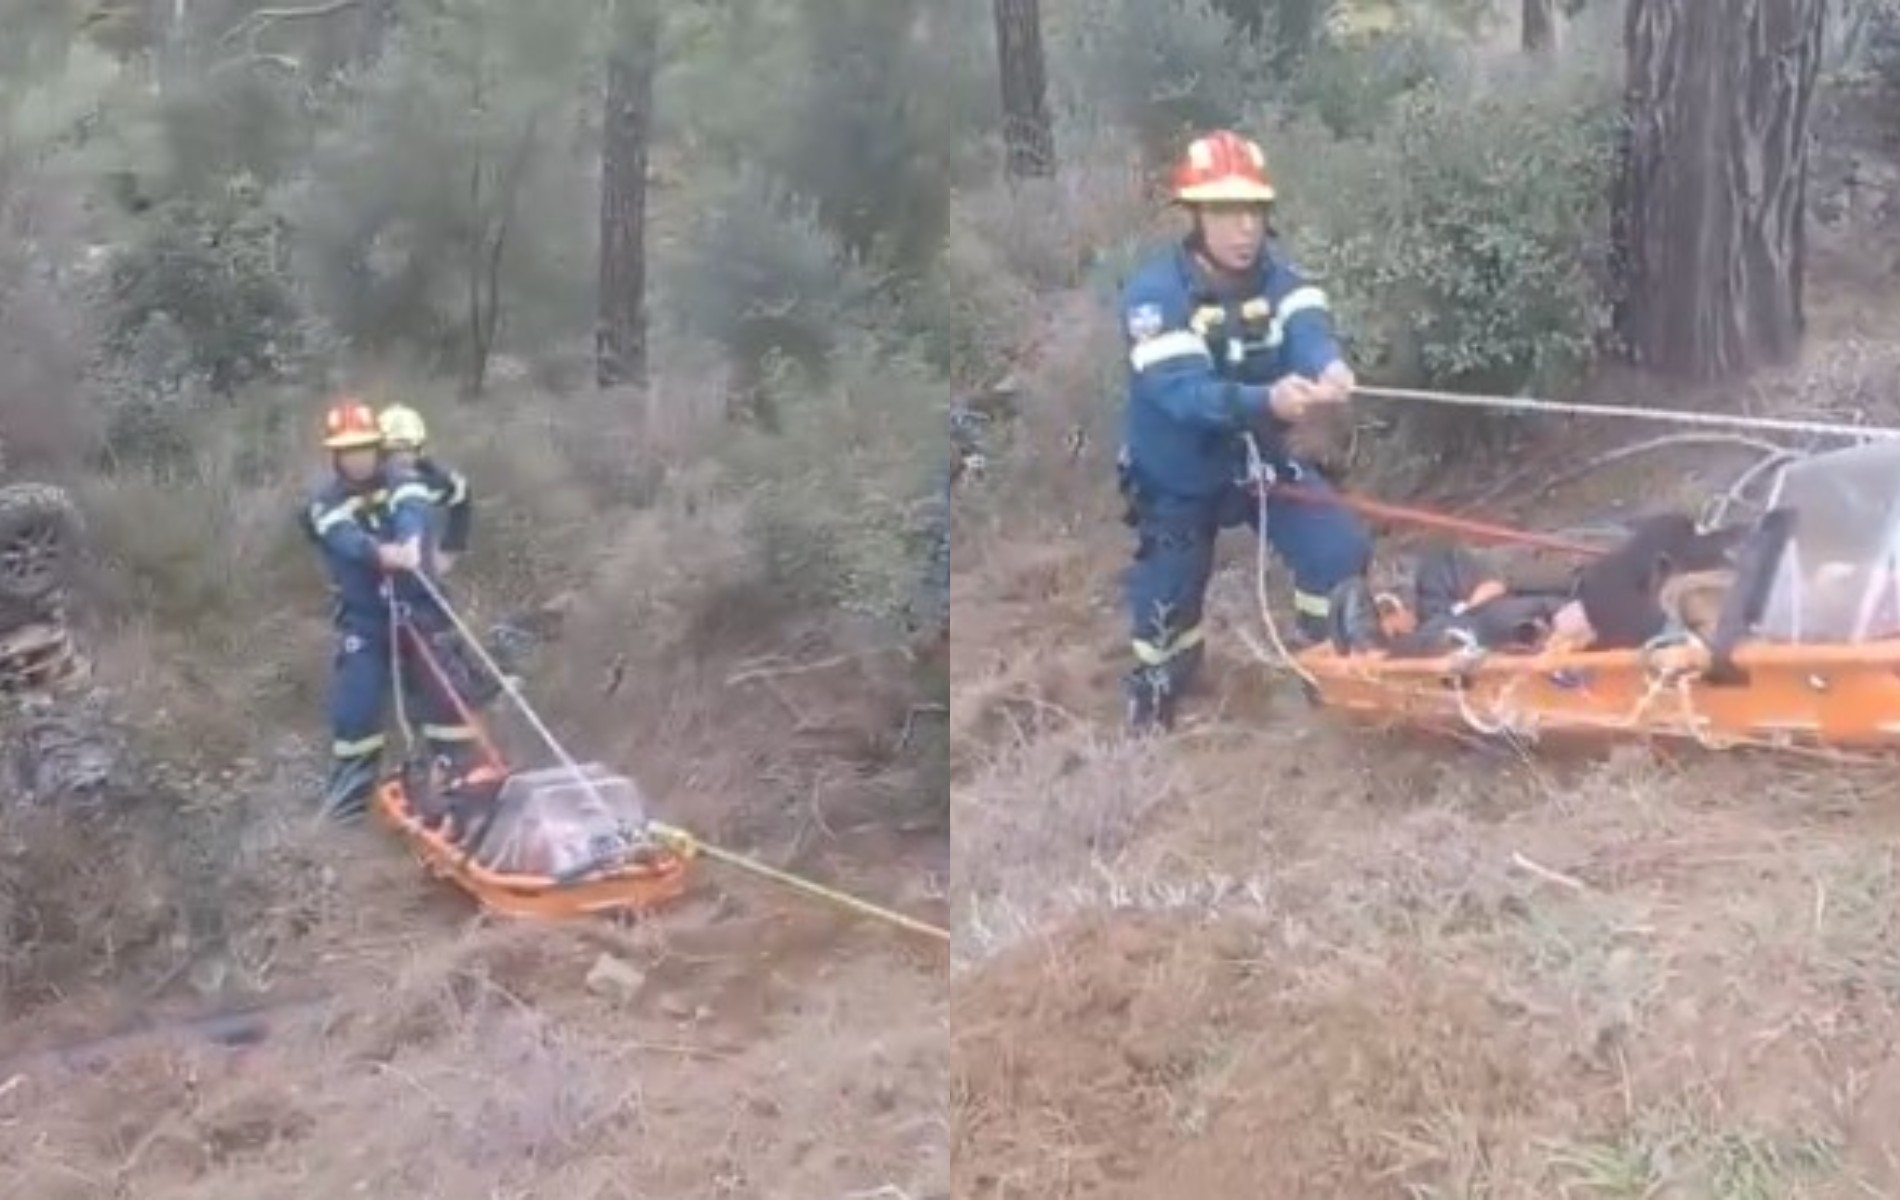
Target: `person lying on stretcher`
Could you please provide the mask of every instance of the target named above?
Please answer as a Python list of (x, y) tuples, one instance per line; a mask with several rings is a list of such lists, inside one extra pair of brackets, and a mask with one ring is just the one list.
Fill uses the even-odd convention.
[(1334, 594), (1332, 644), (1339, 654), (1381, 653), (1392, 658), (1431, 658), (1468, 649), (1514, 652), (1639, 649), (1676, 626), (1708, 637), (1736, 575), (1729, 555), (1748, 530), (1742, 526), (1703, 532), (1687, 517), (1671, 513), (1640, 522), (1622, 544), (1560, 581), (1507, 583), (1499, 572), (1475, 552), (1443, 545), (1419, 556), (1410, 605), (1391, 594), (1374, 595), (1362, 579), (1347, 582)]
[(594, 763), (526, 771), (510, 771), (498, 765), (481, 764), (458, 774), (439, 759), (416, 762), (406, 769), (403, 783), (409, 808), (423, 825), (482, 865), (497, 873), (559, 880), (642, 860), (662, 849), (643, 835), (647, 825), (645, 800), (633, 782)]

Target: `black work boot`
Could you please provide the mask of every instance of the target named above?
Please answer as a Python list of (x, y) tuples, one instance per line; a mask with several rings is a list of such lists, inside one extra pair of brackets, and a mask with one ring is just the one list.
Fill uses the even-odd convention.
[(438, 829), (447, 815), (449, 798), (447, 794), (450, 777), (446, 761), (423, 752), (412, 752), (404, 761), (402, 772), (404, 792), (409, 810), (420, 819), (425, 828)]
[(1176, 688), (1172, 673), (1164, 666), (1142, 666), (1133, 669), (1123, 677), (1123, 688), (1127, 704), (1127, 724), (1131, 733), (1144, 734), (1167, 731), (1172, 728), (1176, 714)]
[(353, 824), (366, 815), (378, 781), (378, 765), (372, 760), (351, 759), (335, 761), (321, 803), (322, 815), (341, 824)]

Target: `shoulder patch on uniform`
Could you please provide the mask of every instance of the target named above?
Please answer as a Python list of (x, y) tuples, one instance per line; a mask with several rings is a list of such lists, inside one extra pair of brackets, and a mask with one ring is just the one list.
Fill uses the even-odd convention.
[(1158, 336), (1164, 329), (1165, 321), (1161, 307), (1157, 304), (1143, 303), (1131, 307), (1126, 314), (1126, 326), (1129, 337), (1136, 342), (1142, 342)]

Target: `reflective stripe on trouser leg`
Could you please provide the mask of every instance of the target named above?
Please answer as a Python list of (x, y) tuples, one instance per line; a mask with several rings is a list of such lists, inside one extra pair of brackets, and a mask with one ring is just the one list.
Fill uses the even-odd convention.
[(1131, 646), (1136, 665), (1124, 682), (1132, 704), (1131, 717), (1140, 724), (1171, 722), (1174, 701), (1190, 684), (1204, 656), (1203, 608), (1206, 590), (1213, 571), (1214, 535), (1218, 518), (1213, 509), (1185, 508), (1167, 513), (1137, 512), (1138, 548), (1125, 580), (1132, 629)]
[(418, 731), (434, 756), (447, 759), (458, 768), (467, 765), (478, 746), (478, 732), (463, 716), (464, 699), (459, 704), (460, 694), (453, 677), (444, 678), (443, 664), (432, 655), (429, 659), (404, 639), (405, 692), (418, 724)]
[(1296, 614), (1303, 618), (1313, 618), (1324, 620), (1330, 616), (1331, 606), (1329, 596), (1307, 592), (1296, 587), (1293, 593), (1293, 603)]
[(382, 728), (386, 692), (390, 681), (387, 638), (344, 632), (338, 634), (329, 701), (329, 716), (332, 733), (332, 768), (323, 803), (325, 812), (343, 819), (361, 814), (374, 790), (387, 740)]
[(1163, 666), (1187, 651), (1200, 647), (1204, 641), (1204, 626), (1199, 624), (1157, 642), (1139, 637), (1133, 640), (1132, 647), (1135, 658), (1140, 665), (1154, 667)]
[(365, 759), (378, 755), (385, 749), (387, 741), (386, 735), (380, 733), (366, 737), (354, 739), (340, 739), (333, 741), (331, 751), (333, 759), (341, 761)]
[(448, 759), (456, 765), (464, 765), (477, 747), (477, 733), (470, 725), (446, 725), (424, 724), (420, 731), (435, 755)]
[[(1299, 627), (1305, 636), (1323, 636), (1329, 620), (1332, 593), (1342, 583), (1367, 571), (1373, 547), (1369, 533), (1356, 514), (1340, 505), (1307, 498), (1296, 500), (1268, 497), (1268, 532), (1270, 543), (1293, 575), (1295, 611)], [(1310, 494), (1332, 492), (1316, 471), (1307, 470), (1301, 481), (1301, 489)]]

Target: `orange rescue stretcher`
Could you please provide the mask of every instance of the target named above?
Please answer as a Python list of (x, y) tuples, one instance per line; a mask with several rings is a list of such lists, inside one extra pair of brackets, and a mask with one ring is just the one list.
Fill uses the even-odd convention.
[(1767, 500), (1766, 513), (1746, 531), (1733, 551), (1734, 571), (1713, 621), (1700, 629), (1678, 624), (1640, 649), (1566, 650), (1556, 640), (1499, 650), (1464, 644), (1432, 657), (1400, 657), (1376, 647), (1335, 642), (1307, 648), (1293, 657), (1316, 703), (1368, 721), (1515, 738), (1639, 736), (1689, 740), (1711, 748), (1900, 749), (1900, 443), (1882, 442), (1816, 456), (1783, 468)]
[(646, 826), (632, 781), (585, 763), (586, 785), (565, 767), (490, 775), (482, 768), (451, 785), (457, 792), (440, 813), (425, 813), (411, 798), (420, 789), (399, 776), (383, 781), (373, 804), (378, 816), (401, 837), (432, 876), (449, 881), (471, 895), (486, 910), (512, 918), (563, 919), (603, 913), (647, 913), (679, 899), (686, 889), (689, 849), (642, 835)]
[(484, 761), (464, 774), (450, 778), (437, 766), (415, 764), (380, 783), (371, 806), (378, 819), (399, 835), (432, 876), (448, 881), (472, 896), (485, 910), (510, 918), (565, 919), (608, 913), (648, 913), (683, 896), (694, 846), (650, 821), (644, 796), (632, 780), (593, 762), (522, 771), (509, 768), (473, 710), (463, 701), (426, 639), (405, 625), (397, 632), (417, 650), (417, 658), (477, 734)]

